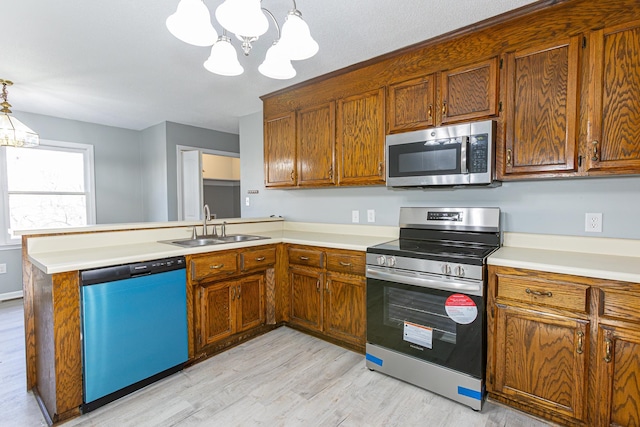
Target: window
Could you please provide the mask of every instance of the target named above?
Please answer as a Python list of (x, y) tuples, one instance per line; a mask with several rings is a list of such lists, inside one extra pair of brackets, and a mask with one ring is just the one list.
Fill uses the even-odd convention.
[(19, 237), (12, 236), (12, 230), (21, 230), (70, 227), (95, 224), (95, 206), (93, 170), (93, 149), (92, 145), (47, 141), (41, 141), (41, 145), (34, 148), (0, 147), (0, 163), (3, 167), (0, 176), (0, 188), (3, 208), (0, 214), (0, 224), (3, 230), (0, 236), (0, 244), (19, 243)]

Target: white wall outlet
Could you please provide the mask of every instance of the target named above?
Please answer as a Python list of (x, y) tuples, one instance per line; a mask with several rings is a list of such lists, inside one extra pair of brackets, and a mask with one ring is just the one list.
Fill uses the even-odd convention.
[(598, 233), (602, 232), (602, 213), (585, 213), (585, 232), (594, 232)]
[(0, 264), (0, 274), (6, 274), (7, 270), (6, 264), (5, 263), (1, 263), (3, 264)]
[(375, 210), (371, 209), (370, 209), (368, 210), (367, 211), (367, 222), (371, 223), (375, 222)]
[(355, 223), (359, 223), (359, 211), (357, 210), (352, 210), (352, 222)]
[(245, 206), (250, 206), (250, 199), (251, 198), (247, 197), (245, 199)]

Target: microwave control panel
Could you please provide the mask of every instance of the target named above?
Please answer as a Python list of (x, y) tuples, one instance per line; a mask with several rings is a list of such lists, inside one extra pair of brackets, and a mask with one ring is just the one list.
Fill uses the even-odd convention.
[(489, 141), (488, 134), (479, 134), (470, 136), (470, 163), (468, 166), (469, 173), (486, 173), (487, 171), (489, 146), (488, 145)]

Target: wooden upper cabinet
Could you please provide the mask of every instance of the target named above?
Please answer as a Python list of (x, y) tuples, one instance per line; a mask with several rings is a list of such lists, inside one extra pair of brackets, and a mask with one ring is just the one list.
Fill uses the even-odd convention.
[(338, 181), (339, 185), (361, 185), (384, 184), (384, 149), (385, 145), (384, 118), (384, 108), (385, 104), (384, 89), (380, 89), (344, 98), (337, 101), (337, 157)]
[(577, 153), (578, 91), (580, 48), (581, 37), (577, 36), (554, 44), (526, 50), (506, 53), (506, 100), (505, 135), (504, 146), (497, 148), (497, 160), (498, 178), (548, 176), (577, 172)]
[(335, 102), (328, 103), (300, 110), (297, 114), (297, 182), (298, 186), (314, 186), (331, 185), (335, 183), (334, 163), (335, 137)]
[(436, 74), (430, 74), (426, 76), (395, 84), (389, 85), (388, 90), (387, 115), (388, 119), (388, 132), (392, 133), (429, 127), (435, 124), (434, 118), (436, 78)]
[(593, 31), (590, 36), (590, 63), (589, 88), (590, 92), (588, 120), (588, 132), (585, 152), (587, 172), (640, 173), (640, 20), (625, 25)]
[(264, 120), (264, 151), (265, 187), (290, 187), (296, 185), (296, 144), (295, 121), (295, 111), (284, 115)]
[(470, 120), (497, 115), (498, 111), (498, 58), (494, 57), (489, 60), (450, 70), (441, 72), (441, 95), (442, 99), (440, 108), (441, 114), (441, 124)]
[[(427, 128), (432, 126), (495, 116), (498, 112), (498, 57), (493, 58), (461, 67), (427, 75), (414, 79), (389, 85), (387, 109), (388, 121), (388, 133), (394, 133)], [(440, 89), (439, 98), (437, 90), (438, 85)]]

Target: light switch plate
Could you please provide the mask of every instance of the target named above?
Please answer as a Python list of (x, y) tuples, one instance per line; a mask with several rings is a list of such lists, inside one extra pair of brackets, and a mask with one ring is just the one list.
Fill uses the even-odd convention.
[(250, 199), (251, 198), (247, 197), (245, 199), (245, 206), (250, 206)]
[(371, 209), (367, 210), (367, 222), (372, 223), (376, 222), (375, 221), (375, 210)]
[(0, 264), (0, 274), (5, 274), (7, 272), (7, 268), (5, 263), (1, 263), (3, 264)]
[(352, 222), (355, 223), (359, 223), (359, 211), (357, 210), (352, 210)]

